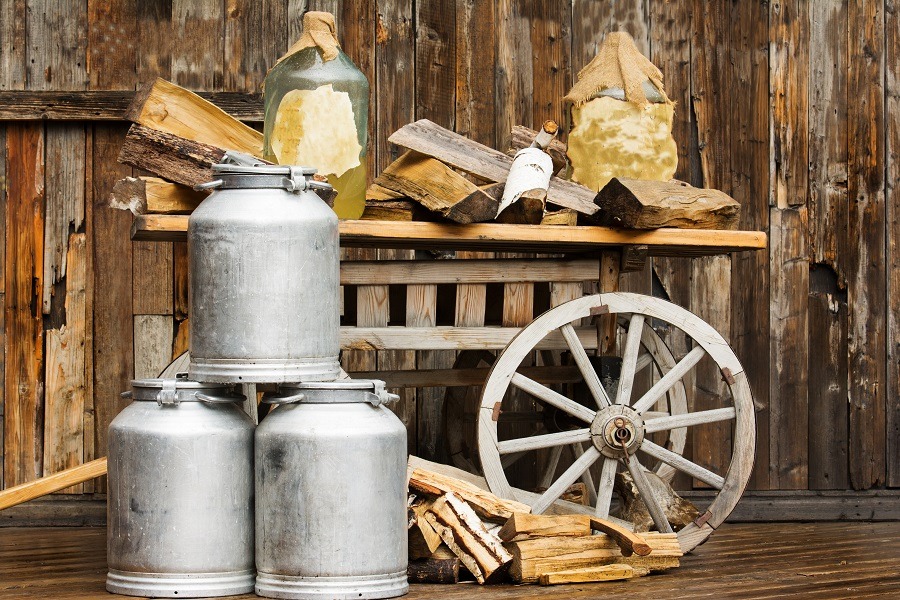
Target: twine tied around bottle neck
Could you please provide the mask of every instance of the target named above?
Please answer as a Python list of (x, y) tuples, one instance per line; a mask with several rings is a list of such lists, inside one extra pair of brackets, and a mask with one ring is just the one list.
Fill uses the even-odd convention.
[(310, 11), (303, 15), (303, 33), (297, 42), (290, 47), (285, 55), (280, 58), (279, 62), (301, 50), (315, 46), (321, 50), (324, 62), (335, 59), (338, 55), (340, 47), (336, 34), (335, 18), (330, 12)]
[(648, 80), (657, 88), (665, 103), (671, 103), (664, 90), (661, 71), (637, 49), (632, 37), (627, 32), (614, 32), (607, 35), (593, 60), (578, 73), (578, 81), (563, 99), (577, 106), (588, 102), (605, 89), (617, 88), (623, 90), (626, 101), (642, 106), (649, 103), (643, 88), (644, 82)]

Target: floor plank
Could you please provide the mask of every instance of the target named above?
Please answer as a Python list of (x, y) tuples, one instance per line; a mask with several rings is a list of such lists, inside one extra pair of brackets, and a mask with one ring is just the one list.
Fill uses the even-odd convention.
[[(691, 555), (684, 558), (680, 569), (625, 582), (568, 585), (552, 587), (502, 585), (479, 587), (469, 583), (452, 586), (413, 585), (407, 598), (413, 600), (439, 597), (443, 600), (500, 600), (522, 598), (583, 599), (620, 594), (630, 597), (653, 597), (670, 599), (735, 598), (807, 598), (824, 599), (900, 597), (900, 522), (873, 523), (859, 522), (824, 522), (815, 523), (778, 523), (726, 524)], [(99, 528), (0, 528), (0, 598), (12, 600), (46, 599), (89, 600), (112, 597), (104, 591), (106, 529)], [(239, 596), (246, 600), (256, 596)]]

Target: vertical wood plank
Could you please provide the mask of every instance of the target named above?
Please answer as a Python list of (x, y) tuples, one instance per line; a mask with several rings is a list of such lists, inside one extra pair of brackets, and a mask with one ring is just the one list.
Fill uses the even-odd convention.
[(572, 6), (570, 1), (556, 0), (537, 0), (531, 4), (531, 44), (534, 49), (533, 68), (532, 123), (539, 127), (544, 121), (551, 119), (560, 124), (566, 123), (562, 98), (569, 90), (572, 77), (571, 69), (572, 37), (571, 28), (572, 16)]
[(7, 179), (5, 275), (5, 384), (6, 398), (4, 410), (4, 483), (8, 487), (30, 481), (42, 474), (43, 366), (43, 335), (41, 303), (43, 268), (44, 192), (44, 140), (42, 123), (25, 123), (7, 126)]
[(376, 0), (341, 1), (340, 12), (335, 14), (338, 19), (338, 34), (344, 51), (364, 74), (369, 82), (370, 90), (368, 120), (368, 140), (366, 152), (367, 166), (367, 183), (375, 177), (376, 155), (375, 145), (376, 127), (376, 107), (381, 94), (377, 93), (377, 86), (384, 83), (376, 80)]
[(173, 342), (173, 325), (172, 320), (169, 316), (152, 314), (135, 314), (134, 319), (134, 336), (136, 340), (141, 340), (141, 344), (135, 344), (134, 367), (134, 378), (156, 378), (171, 361)]
[(885, 155), (884, 68), (884, 2), (868, 0), (849, 4), (849, 51), (850, 79), (848, 89), (848, 137), (851, 141), (848, 154), (849, 230), (848, 291), (849, 315), (850, 480), (853, 489), (869, 489), (883, 484), (885, 479), (886, 312), (882, 298), (886, 298), (884, 177)]
[[(4, 436), (5, 423), (4, 418), (4, 409), (6, 398), (5, 373), (6, 360), (5, 356), (6, 338), (5, 310), (6, 304), (6, 218), (0, 218), (0, 349), (0, 401), (0, 465), (3, 465), (5, 449)], [(8, 184), (6, 162), (7, 155), (6, 126), (4, 123), (0, 128), (0, 214), (7, 215), (7, 194)], [(4, 489), (5, 468), (0, 468), (0, 489)]]
[(147, 314), (168, 315), (173, 315), (174, 280), (173, 265), (173, 242), (133, 242), (132, 251), (133, 275), (133, 299), (132, 310), (135, 315)]
[[(117, 158), (126, 129), (122, 124), (94, 124), (91, 134), (90, 160), (91, 166), (89, 203), (91, 259), (93, 267), (93, 417), (94, 425), (92, 451), (95, 456), (105, 456), (107, 452), (107, 431), (109, 423), (124, 405), (119, 396), (133, 376), (132, 269), (130, 230), (132, 218), (129, 212), (108, 208), (108, 196), (115, 180), (131, 174), (131, 170), (117, 164)], [(135, 41), (140, 39), (137, 15), (138, 9), (136, 0), (88, 0), (88, 67), (91, 90), (134, 90), (138, 83)], [(104, 482), (100, 482), (95, 486), (98, 492), (104, 490)]]
[[(224, 80), (223, 63), (224, 50), (225, 4), (220, 0), (173, 0), (171, 6), (171, 25), (173, 33), (172, 39), (178, 41), (177, 47), (173, 49), (170, 73), (171, 80), (177, 84), (192, 90), (212, 90), (221, 89)], [(283, 22), (273, 21), (266, 24), (276, 40), (285, 38), (276, 34), (276, 30), (283, 29)]]
[(26, 0), (12, 0), (0, 3), (0, 37), (5, 41), (0, 46), (0, 90), (24, 90), (26, 77), (25, 70), (26, 30)]
[(534, 122), (533, 115), (532, 96), (534, 88), (533, 81), (533, 51), (531, 43), (531, 32), (527, 3), (523, 0), (498, 0), (496, 6), (496, 45), (495, 96), (496, 148), (508, 148), (511, 128), (517, 124), (533, 128)]
[(455, 123), (457, 133), (483, 144), (492, 145), (495, 140), (494, 114), (495, 110), (494, 87), (495, 43), (495, 2), (491, 0), (456, 0), (456, 90)]
[[(448, 129), (454, 129), (457, 72), (456, 41), (456, 0), (415, 0), (415, 77), (416, 119), (427, 118)], [(446, 389), (442, 387), (429, 387), (417, 389), (417, 449), (420, 455), (445, 463), (447, 459), (444, 437), (446, 414)], [(424, 326), (435, 326), (437, 317), (437, 285), (407, 287), (407, 326), (412, 322)], [(452, 368), (455, 358), (455, 351), (418, 351), (416, 355), (416, 369)]]
[[(441, 463), (445, 457), (445, 449), (443, 443), (443, 432), (445, 409), (443, 388), (425, 388), (417, 390), (416, 431), (418, 455)], [(437, 285), (407, 285), (406, 327), (432, 327), (436, 325), (437, 311)], [(452, 367), (452, 357), (449, 365), (445, 365), (447, 352), (429, 351), (417, 351), (416, 356), (416, 369), (428, 369)]]
[(455, 0), (415, 0), (415, 75), (416, 119), (427, 118), (449, 129), (454, 130), (456, 91), (456, 13)]
[(810, 273), (809, 320), (809, 348), (808, 363), (810, 408), (807, 440), (809, 447), (809, 489), (847, 489), (849, 485), (848, 460), (848, 428), (849, 410), (847, 396), (848, 363), (847, 358), (847, 330), (848, 320), (846, 294), (837, 292), (835, 284), (828, 271), (820, 268)]
[(770, 82), (772, 131), (770, 156), (772, 177), (770, 203), (770, 255), (769, 259), (771, 334), (770, 342), (771, 370), (769, 386), (769, 435), (770, 486), (775, 489), (808, 489), (808, 442), (795, 432), (808, 430), (808, 321), (809, 270), (807, 245), (808, 141), (809, 17), (807, 4), (798, 0), (782, 0), (769, 4)]
[(375, 66), (375, 93), (373, 97), (377, 98), (375, 132), (376, 173), (380, 171), (398, 157), (398, 149), (391, 146), (387, 140), (392, 133), (415, 118), (415, 89), (414, 19), (412, 0), (378, 0), (376, 4), (377, 16)]
[(886, 95), (885, 115), (894, 115), (887, 120), (886, 145), (886, 193), (888, 249), (889, 255), (886, 263), (888, 275), (887, 299), (888, 315), (887, 389), (886, 396), (888, 400), (887, 415), (887, 486), (900, 488), (900, 123), (897, 118), (900, 113), (900, 8), (894, 3), (889, 10), (886, 3), (885, 33)]
[(118, 394), (126, 389), (133, 374), (134, 345), (132, 315), (132, 243), (129, 238), (132, 216), (129, 212), (109, 208), (107, 200), (109, 192), (116, 180), (129, 174), (130, 170), (115, 164), (126, 129), (121, 125), (98, 125), (94, 125), (92, 158), (94, 166), (92, 182), (94, 295), (94, 385), (95, 451), (98, 456), (106, 455), (107, 428), (112, 419), (124, 406)]
[(811, 489), (846, 489), (849, 485), (848, 460), (848, 397), (847, 280), (849, 200), (847, 186), (848, 151), (847, 108), (848, 60), (847, 3), (839, 0), (809, 3), (810, 39), (810, 56), (809, 121), (809, 184), (808, 211), (810, 271), (809, 324), (809, 476)]
[[(58, 329), (51, 329), (46, 332), (46, 393), (44, 431), (44, 451), (43, 466), (45, 475), (83, 464), (85, 442), (84, 415), (87, 374), (86, 369), (87, 310), (88, 272), (86, 256), (88, 250), (85, 233), (73, 233), (68, 243), (68, 270), (66, 275), (65, 312), (66, 322)], [(80, 484), (62, 491), (62, 493), (82, 493), (84, 486)]]
[(287, 49), (287, 3), (283, 0), (273, 0), (265, 3), (253, 0), (225, 0), (224, 75), (224, 87), (226, 91), (258, 92), (267, 72)]

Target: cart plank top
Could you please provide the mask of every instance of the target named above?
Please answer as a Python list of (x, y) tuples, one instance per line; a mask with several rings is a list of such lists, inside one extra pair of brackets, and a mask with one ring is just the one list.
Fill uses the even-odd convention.
[[(403, 221), (346, 220), (340, 222), (340, 244), (345, 247), (408, 249), (434, 249), (482, 251), (554, 253), (575, 253), (630, 246), (647, 245), (649, 256), (704, 256), (766, 248), (767, 238), (765, 232), (729, 230), (699, 230), (667, 228), (652, 230), (632, 230), (595, 226), (520, 225), (489, 223), (463, 225), (431, 222)], [(148, 241), (186, 241), (188, 215), (142, 215), (135, 218), (132, 230), (132, 239)]]

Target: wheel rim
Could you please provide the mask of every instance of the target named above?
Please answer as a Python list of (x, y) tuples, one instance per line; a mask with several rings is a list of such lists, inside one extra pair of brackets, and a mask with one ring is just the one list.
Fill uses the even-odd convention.
[[(749, 479), (755, 448), (755, 423), (752, 398), (744, 371), (730, 347), (712, 327), (688, 311), (666, 301), (638, 294), (612, 293), (578, 298), (549, 310), (525, 327), (510, 343), (496, 361), (484, 387), (478, 421), (478, 441), (481, 464), (491, 491), (501, 496), (528, 502), (536, 513), (545, 512), (561, 494), (596, 462), (603, 460), (596, 492), (595, 515), (608, 516), (615, 474), (620, 462), (631, 474), (659, 531), (672, 531), (656, 502), (645, 493), (648, 488), (642, 464), (651, 459), (661, 461), (675, 471), (682, 471), (719, 491), (699, 521), (679, 531), (679, 540), (685, 552), (703, 541), (733, 510)], [(603, 305), (610, 313), (629, 315), (629, 331), (625, 343), (622, 372), (615, 400), (611, 401), (593, 369), (572, 322), (592, 314)], [(516, 372), (524, 357), (549, 334), (561, 335), (573, 354), (597, 406), (589, 408)], [(512, 386), (524, 391), (538, 401), (565, 411), (585, 423), (579, 430), (498, 442), (497, 423), (505, 392)], [(674, 430), (731, 420), (734, 428), (732, 458), (725, 475), (715, 473), (649, 440), (649, 434), (665, 430)], [(642, 416), (708, 354), (722, 373), (730, 394), (721, 408), (647, 419)], [(637, 353), (650, 319), (663, 321), (684, 331), (694, 342), (694, 349), (664, 374), (644, 395), (632, 398)], [(580, 445), (580, 456), (535, 499), (517, 494), (507, 481), (501, 457), (517, 451), (566, 446)], [(614, 430), (630, 431), (625, 452), (615, 453), (610, 445), (610, 421)], [(621, 427), (614, 426), (616, 417), (622, 420)]]

